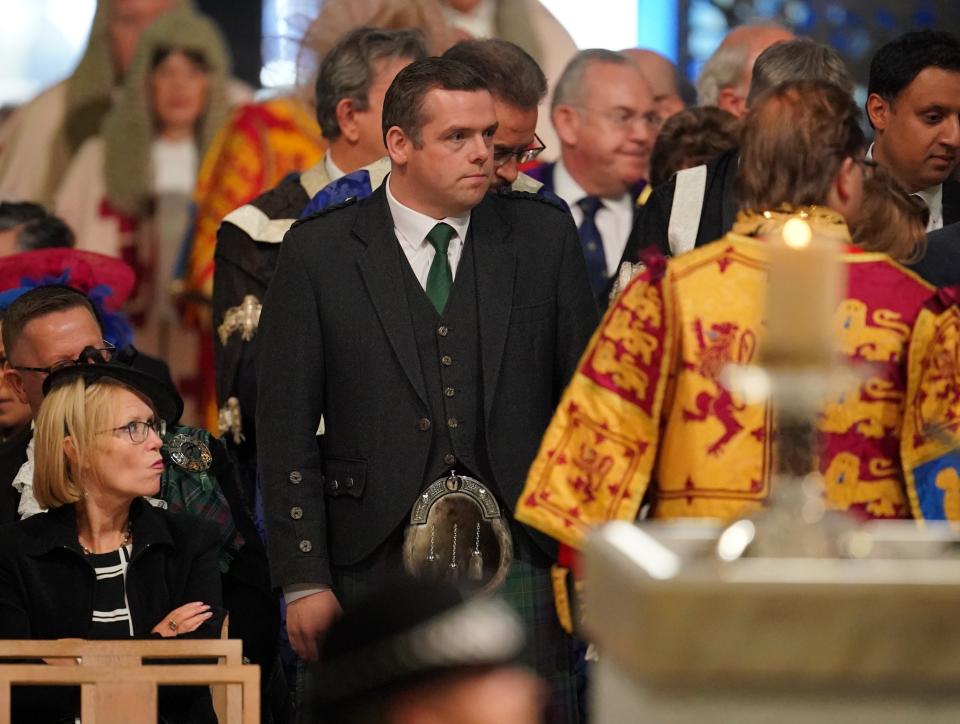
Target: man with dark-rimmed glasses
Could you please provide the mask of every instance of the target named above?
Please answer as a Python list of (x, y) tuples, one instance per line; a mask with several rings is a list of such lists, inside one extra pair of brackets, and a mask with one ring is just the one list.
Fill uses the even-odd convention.
[[(496, 39), (461, 41), (446, 51), (442, 57), (467, 65), (483, 78), (493, 98), (498, 125), (493, 138), (493, 176), (489, 192), (495, 194), (504, 191), (520, 191), (545, 196), (558, 205), (563, 205), (562, 200), (538, 180), (522, 172), (521, 167), (536, 160), (547, 147), (535, 132), (538, 119), (538, 106), (547, 95), (547, 82), (543, 72), (531, 56), (514, 43)], [(350, 198), (365, 198), (378, 188), (390, 171), (390, 157), (385, 157), (334, 181), (316, 194), (301, 214), (301, 220)]]

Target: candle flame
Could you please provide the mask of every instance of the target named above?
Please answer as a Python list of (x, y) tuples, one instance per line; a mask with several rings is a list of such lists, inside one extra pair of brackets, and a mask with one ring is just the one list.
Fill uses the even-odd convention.
[(810, 244), (812, 237), (812, 231), (808, 223), (798, 218), (794, 218), (787, 221), (784, 226), (782, 232), (784, 241), (789, 247), (799, 250), (806, 248)]

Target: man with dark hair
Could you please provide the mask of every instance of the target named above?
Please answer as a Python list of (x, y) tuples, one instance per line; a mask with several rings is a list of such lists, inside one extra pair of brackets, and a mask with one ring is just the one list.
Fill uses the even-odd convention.
[[(447, 50), (443, 57), (464, 63), (483, 77), (494, 100), (498, 123), (494, 138), (493, 179), (489, 192), (495, 193), (503, 189), (536, 193), (556, 199), (540, 182), (521, 172), (519, 167), (536, 159), (545, 148), (535, 131), (538, 119), (538, 106), (547, 93), (547, 84), (543, 73), (531, 56), (515, 44), (497, 39), (461, 41)], [(389, 158), (385, 157), (355, 172), (333, 182), (312, 198), (300, 217), (304, 218), (349, 198), (367, 196), (381, 184), (390, 167)]]
[(0, 257), (20, 252), (55, 247), (72, 247), (75, 241), (73, 233), (63, 221), (51, 214), (41, 205), (28, 202), (0, 202)]
[[(683, 170), (653, 190), (644, 206), (638, 210), (623, 257), (624, 261), (637, 262), (644, 248), (655, 247), (662, 253), (675, 256), (718, 239), (733, 226), (739, 206), (737, 183), (740, 155), (740, 148), (733, 148), (704, 165)], [(754, 63), (749, 91), (744, 91), (750, 104), (763, 92), (786, 82), (812, 80), (829, 82), (852, 94), (853, 85), (842, 58), (831, 48), (804, 38), (774, 43), (761, 53)]]
[(935, 230), (960, 220), (960, 184), (949, 178), (960, 160), (960, 40), (950, 33), (925, 30), (905, 34), (881, 47), (871, 62), (866, 109), (869, 121), (875, 130), (875, 140), (871, 150), (872, 157), (888, 170), (907, 191), (920, 197), (931, 210), (927, 230)]
[(316, 115), (330, 146), (321, 162), (301, 173), (288, 176), (276, 187), (226, 216), (217, 233), (213, 301), (213, 324), (218, 333), (214, 343), (218, 401), (221, 406), (220, 426), (243, 466), (251, 492), (255, 476), (256, 439), (255, 420), (256, 386), (254, 363), (257, 345), (256, 326), (260, 305), (271, 278), (284, 234), (301, 214), (312, 197), (332, 181), (380, 158), (384, 153), (380, 115), (385, 92), (398, 71), (412, 61), (428, 54), (420, 31), (361, 28), (348, 33), (323, 59), (316, 83)]
[[(445, 52), (443, 57), (461, 62), (476, 70), (486, 82), (493, 99), (498, 125), (494, 138), (493, 163), (495, 176), (491, 189), (508, 188), (518, 180), (520, 166), (535, 159), (544, 148), (535, 131), (538, 119), (538, 106), (547, 94), (546, 78), (534, 59), (517, 45), (503, 40), (489, 39), (465, 41), (458, 43)], [(532, 186), (528, 189), (514, 189), (535, 191), (539, 189)]]
[(109, 359), (114, 351), (104, 342), (99, 319), (88, 297), (75, 289), (55, 285), (39, 287), (25, 294), (12, 303), (5, 313), (2, 333), (9, 364), (5, 374), (9, 383), (23, 402), (29, 404), (35, 418), (44, 397), (42, 386), (47, 374), (45, 370), (62, 361), (77, 359), (86, 347), (91, 347), (104, 350), (105, 359)]
[[(417, 61), (399, 73), (387, 93), (383, 113), (384, 135), (393, 170), (370, 197), (333, 206), (295, 225), (286, 237), (260, 323), (258, 443), (273, 581), (285, 590), (289, 638), (300, 655), (316, 661), (322, 635), (341, 608), (350, 610), (360, 593), (403, 564), (416, 568), (442, 555), (447, 576), (503, 583), (503, 596), (526, 617), (537, 671), (552, 685), (556, 721), (573, 721), (577, 710), (572, 671), (575, 654), (572, 642), (558, 627), (550, 598), (549, 546), (500, 512), (510, 507), (555, 404), (597, 320), (575, 229), (566, 211), (530, 193), (489, 194), (497, 116), (484, 79), (467, 65), (443, 57)], [(480, 525), (454, 517), (437, 526), (437, 556), (409, 548), (421, 529), (404, 530), (416, 505), (433, 506), (454, 490), (486, 507), (513, 559), (481, 554)], [(326, 427), (318, 442), (316, 430), (322, 416)]]

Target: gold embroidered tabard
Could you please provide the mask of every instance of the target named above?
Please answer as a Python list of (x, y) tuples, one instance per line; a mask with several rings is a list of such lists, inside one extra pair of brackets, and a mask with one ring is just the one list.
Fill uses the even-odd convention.
[[(755, 364), (764, 342), (762, 301), (766, 282), (764, 241), (733, 232), (718, 241), (670, 260), (665, 268), (649, 268), (634, 280), (611, 306), (590, 343), (546, 433), (517, 506), (516, 518), (577, 549), (591, 526), (615, 519), (634, 520), (645, 497), (650, 501), (653, 518), (697, 517), (736, 518), (763, 504), (769, 496), (773, 416), (768, 404), (747, 404), (718, 381), (726, 364)], [(906, 386), (905, 361), (913, 323), (933, 288), (882, 254), (853, 252), (844, 255), (850, 287), (834, 318), (844, 358), (863, 369), (862, 382), (837, 399), (826, 401), (821, 418), (821, 470), (828, 484), (824, 495), (831, 506), (875, 517), (909, 517), (899, 446)], [(850, 240), (842, 218), (827, 209), (811, 208), (803, 211), (816, 232), (834, 236), (840, 243)], [(789, 214), (772, 212), (761, 215), (740, 215), (735, 229), (759, 235), (777, 233)]]

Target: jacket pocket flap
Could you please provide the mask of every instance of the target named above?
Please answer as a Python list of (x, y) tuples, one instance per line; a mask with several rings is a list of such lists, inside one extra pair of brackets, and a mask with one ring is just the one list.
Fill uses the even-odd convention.
[(322, 480), (326, 494), (333, 497), (348, 496), (358, 498), (362, 496), (365, 485), (366, 471), (367, 464), (364, 460), (347, 458), (329, 457), (324, 460)]

